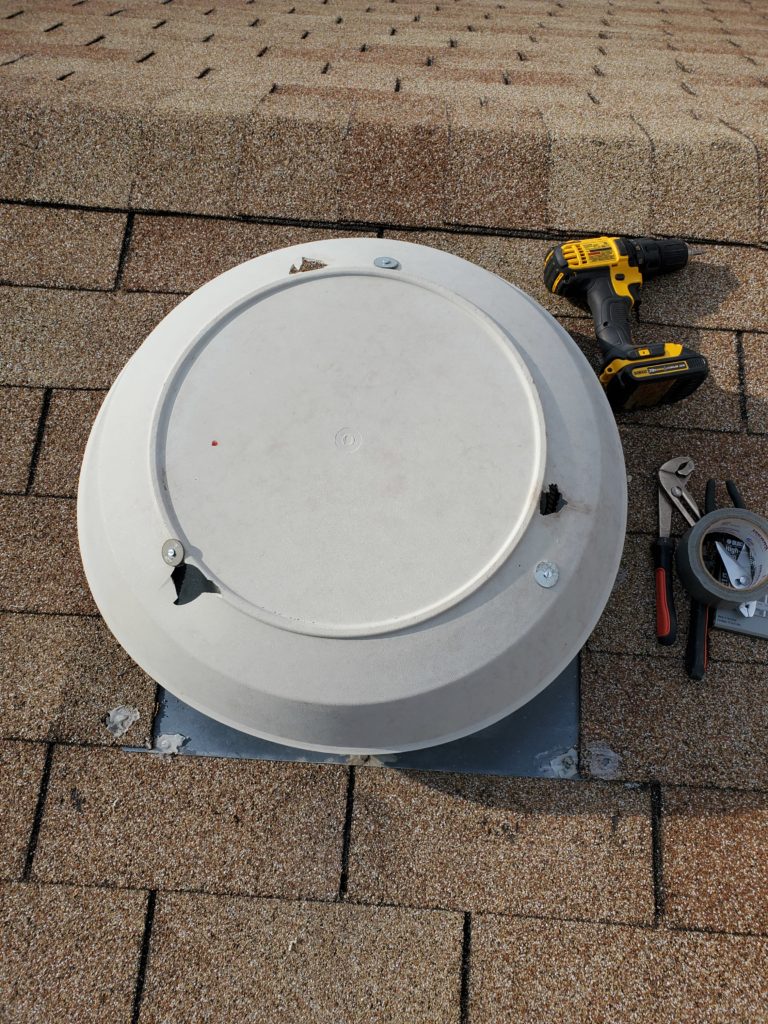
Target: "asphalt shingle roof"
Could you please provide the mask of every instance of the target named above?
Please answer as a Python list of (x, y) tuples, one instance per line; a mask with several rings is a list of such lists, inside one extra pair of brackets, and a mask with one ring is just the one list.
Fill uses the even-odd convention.
[[(0, 1018), (9, 1022), (217, 1020), (448, 1022), (574, 1020), (759, 1022), (767, 1019), (768, 678), (765, 642), (716, 631), (706, 681), (693, 684), (681, 667), (688, 605), (678, 592), (681, 642), (672, 649), (656, 644), (650, 544), (655, 527), (655, 469), (672, 455), (691, 454), (698, 479), (733, 477), (754, 509), (768, 512), (766, 346), (768, 334), (768, 10), (758, 1), (402, 0), (75, 0), (0, 0), (0, 664), (0, 789), (5, 816), (0, 852)], [(156, 687), (119, 647), (97, 614), (79, 563), (74, 501), (83, 446), (106, 389), (155, 324), (187, 293), (228, 267), (276, 247), (354, 232), (407, 239), (451, 250), (516, 283), (558, 316), (593, 363), (597, 357), (589, 318), (544, 291), (540, 263), (552, 239), (603, 233), (682, 234), (705, 244), (686, 271), (647, 287), (634, 330), (638, 340), (681, 340), (707, 354), (712, 371), (706, 385), (686, 403), (624, 416), (621, 424), (629, 481), (629, 531), (618, 585), (581, 658), (581, 781), (473, 779), (400, 773), (381, 768), (153, 758), (117, 748), (148, 743)], [(104, 713), (120, 702), (139, 707), (140, 721), (120, 740), (103, 728)], [(594, 754), (607, 745), (618, 757), (613, 779), (601, 781)]]

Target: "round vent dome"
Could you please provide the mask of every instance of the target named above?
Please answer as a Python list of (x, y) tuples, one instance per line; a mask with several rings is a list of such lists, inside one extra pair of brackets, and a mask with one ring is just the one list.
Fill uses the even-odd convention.
[(497, 277), (452, 255), (408, 243), (374, 239), (342, 239), (291, 247), (240, 265), (200, 288), (162, 321), (121, 372), (96, 419), (83, 463), (78, 504), (80, 543), (88, 579), (103, 616), (123, 646), (149, 674), (193, 707), (244, 731), (299, 747), (351, 753), (413, 749), (466, 735), (504, 716), (539, 693), (577, 653), (604, 607), (617, 570), (624, 536), (626, 495), (621, 447), (612, 414), (590, 367), (568, 335), (532, 299)]

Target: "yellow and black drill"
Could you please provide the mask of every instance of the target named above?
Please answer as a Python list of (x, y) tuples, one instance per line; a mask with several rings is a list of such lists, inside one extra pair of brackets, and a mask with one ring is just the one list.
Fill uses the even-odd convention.
[(589, 309), (593, 316), (598, 343), (605, 359), (598, 374), (611, 407), (619, 411), (675, 402), (690, 395), (708, 376), (708, 364), (703, 356), (679, 343), (633, 344), (630, 326), (630, 311), (639, 300), (643, 281), (681, 269), (688, 263), (688, 246), (682, 239), (602, 237), (566, 241), (550, 250), (545, 258), (544, 279), (549, 290)]

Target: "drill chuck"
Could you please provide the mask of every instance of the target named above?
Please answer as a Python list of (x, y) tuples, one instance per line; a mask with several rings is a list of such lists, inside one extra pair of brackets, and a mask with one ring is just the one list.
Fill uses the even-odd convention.
[(657, 240), (649, 238), (630, 239), (623, 239), (627, 248), (630, 264), (634, 254), (634, 263), (639, 269), (644, 279), (649, 279), (671, 273), (684, 268), (688, 262), (688, 245), (681, 239), (671, 239)]

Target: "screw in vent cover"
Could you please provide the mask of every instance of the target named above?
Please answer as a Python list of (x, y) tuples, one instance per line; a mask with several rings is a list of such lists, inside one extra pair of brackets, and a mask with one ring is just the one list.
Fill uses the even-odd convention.
[(559, 576), (559, 569), (555, 563), (548, 561), (541, 561), (536, 566), (534, 572), (534, 576), (537, 583), (544, 588), (551, 588), (558, 582)]
[(383, 256), (374, 259), (374, 265), (379, 268), (393, 270), (400, 269), (400, 263), (392, 257)]
[(184, 548), (180, 541), (176, 539), (168, 539), (162, 546), (162, 556), (167, 565), (175, 566), (180, 565), (184, 558)]

